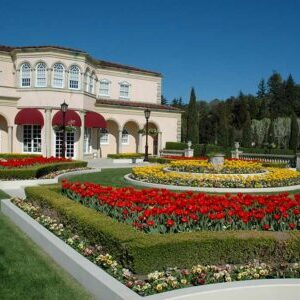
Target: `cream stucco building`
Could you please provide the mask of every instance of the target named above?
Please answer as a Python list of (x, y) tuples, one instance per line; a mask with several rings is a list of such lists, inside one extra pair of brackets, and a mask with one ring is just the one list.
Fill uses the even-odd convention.
[(45, 156), (60, 156), (62, 145), (61, 116), (60, 105), (64, 100), (69, 106), (66, 119), (68, 130), (66, 134), (66, 152), (67, 156), (79, 159), (86, 157), (105, 157), (111, 153), (144, 152), (145, 138), (143, 131), (145, 124), (144, 111), (147, 107), (151, 110), (149, 152), (155, 155), (159, 155), (159, 150), (163, 148), (167, 141), (180, 141), (181, 123), (181, 113), (174, 108), (161, 104), (161, 91), (162, 77), (160, 73), (155, 72), (95, 59), (85, 52), (78, 50), (53, 46), (23, 47), (14, 47), (0, 46), (0, 152), (31, 153), (41, 154)]

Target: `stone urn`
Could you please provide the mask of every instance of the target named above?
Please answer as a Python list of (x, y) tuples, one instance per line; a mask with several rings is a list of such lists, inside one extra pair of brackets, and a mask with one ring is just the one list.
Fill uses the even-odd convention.
[(223, 167), (225, 159), (225, 154), (220, 153), (216, 153), (218, 154), (215, 154), (211, 157), (210, 157), (209, 161), (213, 166), (216, 170), (221, 170)]

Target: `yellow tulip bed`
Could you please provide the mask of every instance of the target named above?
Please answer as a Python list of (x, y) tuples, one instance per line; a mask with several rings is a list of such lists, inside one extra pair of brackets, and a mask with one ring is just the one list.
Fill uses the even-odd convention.
[(207, 160), (176, 160), (170, 162), (169, 169), (174, 171), (181, 172), (201, 173), (214, 174), (245, 174), (260, 173), (264, 173), (265, 170), (260, 162), (240, 160), (226, 159), (223, 166), (218, 166), (216, 167)]
[[(300, 184), (300, 172), (282, 168), (264, 168), (268, 171), (267, 173), (251, 175), (246, 177), (241, 174), (234, 175), (230, 174), (226, 175), (210, 174), (185, 174), (173, 171), (169, 172), (165, 171), (166, 165), (160, 166), (135, 167), (132, 171), (132, 178), (142, 181), (150, 183), (181, 186), (202, 187), (229, 188), (256, 188), (275, 187), (296, 185)], [(171, 167), (167, 164), (167, 168)]]

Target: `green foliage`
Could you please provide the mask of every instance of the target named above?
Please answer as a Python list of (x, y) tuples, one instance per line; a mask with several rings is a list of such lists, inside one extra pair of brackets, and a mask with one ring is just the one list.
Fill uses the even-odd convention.
[(150, 163), (154, 163), (165, 164), (170, 162), (170, 159), (169, 159), (162, 157), (149, 157), (149, 161)]
[(191, 91), (190, 99), (187, 111), (187, 140), (191, 140), (193, 144), (197, 144), (199, 141), (199, 121), (197, 105), (195, 92), (193, 87)]
[(144, 154), (142, 153), (123, 153), (119, 154), (108, 154), (107, 156), (108, 158), (117, 159), (132, 159), (143, 158), (144, 156)]
[(289, 143), (289, 148), (293, 150), (295, 152), (297, 151), (298, 145), (299, 125), (298, 127), (297, 117), (295, 113), (293, 113), (291, 121), (291, 133)]
[(242, 145), (244, 147), (250, 148), (251, 146), (252, 141), (251, 126), (251, 119), (250, 114), (248, 111), (247, 116), (245, 123), (243, 125)]
[(18, 179), (18, 180), (22, 179), (26, 179), (39, 178), (48, 174), (54, 172), (61, 170), (66, 170), (78, 168), (85, 167), (87, 166), (87, 162), (79, 161), (72, 161), (74, 162), (58, 163), (51, 164), (32, 166), (20, 168), (2, 169), (0, 169), (0, 179)]
[(288, 163), (280, 162), (263, 162), (262, 165), (264, 167), (280, 168), (286, 168), (288, 167)]
[(31, 154), (27, 154), (11, 153), (0, 153), (0, 157), (1, 159), (5, 159), (10, 160), (8, 159), (13, 159), (28, 158), (39, 157), (42, 155)]
[(186, 143), (174, 142), (166, 142), (166, 149), (169, 150), (183, 150), (187, 148), (187, 144)]
[(84, 236), (93, 242), (100, 244), (111, 254), (119, 260), (123, 265), (140, 274), (144, 274), (156, 270), (161, 270), (168, 267), (176, 267), (187, 268), (197, 264), (207, 264), (244, 263), (256, 259), (266, 262), (296, 261), (300, 260), (300, 240), (295, 240), (292, 233), (284, 233), (251, 231), (201, 232), (192, 232), (172, 234), (146, 234), (137, 230), (130, 226), (116, 221), (90, 208), (86, 207), (44, 187), (31, 187), (26, 189), (27, 196), (37, 202), (44, 207), (54, 209), (62, 220), (66, 220)]

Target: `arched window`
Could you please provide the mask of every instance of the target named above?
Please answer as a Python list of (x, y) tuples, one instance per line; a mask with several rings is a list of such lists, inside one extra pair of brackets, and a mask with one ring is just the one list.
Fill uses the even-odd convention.
[(106, 128), (102, 128), (104, 129), (101, 129), (100, 134), (100, 143), (101, 145), (105, 145), (109, 144), (109, 133), (107, 129)]
[(46, 68), (46, 64), (44, 63), (38, 63), (36, 67), (36, 87), (46, 87), (47, 85), (47, 79)]
[(119, 83), (120, 85), (120, 98), (129, 99), (129, 90), (130, 84), (127, 82), (126, 81)]
[(100, 82), (99, 95), (102, 96), (109, 96), (109, 87), (110, 81), (109, 81), (105, 79), (101, 80)]
[(21, 67), (20, 76), (21, 74), (20, 79), (21, 79), (20, 82), (21, 87), (30, 87), (31, 85), (31, 68), (29, 63), (24, 63)]
[(94, 85), (95, 79), (94, 74), (91, 74), (90, 78), (89, 79), (89, 93), (94, 93)]
[(58, 63), (55, 63), (53, 67), (53, 87), (59, 88), (63, 88), (64, 86), (64, 68), (62, 64)]
[(79, 67), (75, 65), (73, 65), (70, 67), (69, 74), (69, 88), (72, 89), (79, 89), (79, 76), (80, 70), (79, 72)]
[(125, 127), (122, 132), (122, 144), (128, 145), (129, 143), (129, 133), (127, 129)]

